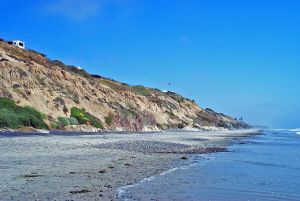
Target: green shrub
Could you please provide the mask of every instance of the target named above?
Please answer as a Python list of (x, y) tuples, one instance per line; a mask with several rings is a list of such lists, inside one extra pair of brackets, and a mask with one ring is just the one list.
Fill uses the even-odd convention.
[(106, 85), (107, 86), (111, 89), (117, 92), (122, 91), (131, 91), (131, 87), (123, 83), (117, 82), (112, 80), (104, 79), (103, 79), (96, 80), (102, 84)]
[(159, 129), (163, 129), (163, 126), (160, 124), (158, 123), (156, 124)]
[(18, 116), (16, 114), (12, 113), (8, 110), (4, 108), (5, 109), (0, 109), (0, 127), (4, 127), (17, 128), (23, 127), (23, 126), (19, 120)]
[(48, 117), (46, 114), (42, 113), (40, 113), (43, 120), (44, 118), (44, 120), (49, 118)]
[(145, 87), (141, 85), (136, 85), (138, 86), (132, 86), (131, 88), (136, 92), (141, 95), (145, 96), (150, 93), (149, 92)]
[(131, 114), (133, 117), (136, 116), (136, 112), (132, 110), (129, 110)]
[[(44, 118), (44, 120), (49, 118), (48, 117), (46, 114), (45, 114), (39, 111), (36, 112), (39, 112), (43, 120)], [(29, 108), (33, 110), (37, 110), (33, 107), (29, 106), (25, 106), (25, 108)]]
[(228, 128), (228, 124), (227, 126), (226, 122), (221, 121), (218, 125), (221, 127)]
[(73, 117), (71, 117), (69, 118), (70, 124), (71, 125), (78, 125), (79, 123), (77, 119)]
[(187, 123), (183, 122), (179, 124), (176, 126), (180, 129), (182, 129), (187, 125), (185, 124)]
[(132, 104), (128, 102), (127, 101), (127, 106), (131, 109), (136, 109), (136, 107)]
[(26, 126), (28, 126), (36, 128), (49, 129), (48, 125), (43, 121), (43, 118), (40, 112), (36, 111), (34, 108), (30, 107), (21, 107), (16, 105), (15, 102), (7, 98), (0, 98), (0, 127), (19, 128)]
[(58, 117), (59, 122), (60, 122), (65, 126), (69, 126), (70, 124), (70, 123), (67, 117)]
[(174, 100), (180, 103), (184, 101), (184, 99), (181, 95), (177, 94), (174, 92), (169, 91), (164, 94), (167, 95)]
[(79, 99), (77, 98), (73, 98), (73, 101), (78, 104), (80, 103)]
[(110, 125), (112, 121), (112, 116), (110, 114), (109, 116), (105, 118), (105, 123), (108, 125)]
[(60, 122), (65, 126), (74, 125), (78, 125), (78, 120), (76, 118), (72, 117), (58, 117), (59, 122)]
[(57, 129), (62, 129), (61, 125), (57, 122), (55, 121), (51, 121), (50, 123), (52, 127), (52, 128)]
[(103, 129), (103, 127), (100, 123), (99, 120), (97, 120), (93, 117), (88, 114), (82, 110), (78, 109), (80, 108), (73, 107), (72, 109), (71, 107), (71, 117), (74, 117), (78, 120), (79, 124), (84, 124), (88, 122), (92, 124), (94, 127), (98, 128)]

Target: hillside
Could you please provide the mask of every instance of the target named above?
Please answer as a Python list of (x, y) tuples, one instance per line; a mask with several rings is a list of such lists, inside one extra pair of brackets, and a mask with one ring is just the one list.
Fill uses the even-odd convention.
[[(99, 128), (99, 130), (133, 130), (135, 131), (180, 128), (200, 128), (207, 129), (212, 126), (220, 128), (248, 128), (249, 125), (235, 120), (227, 115), (215, 112), (210, 109), (202, 109), (195, 102), (173, 92), (163, 92), (157, 89), (148, 88), (141, 86), (132, 86), (96, 75), (90, 75), (84, 70), (68, 65), (56, 60), (53, 61), (44, 57), (45, 55), (39, 53), (31, 50), (25, 50), (0, 41), (0, 97), (7, 97), (14, 101), (18, 106), (30, 106), (42, 113), (47, 115), (45, 121), (52, 128), (62, 128), (68, 123), (62, 123), (64, 118), (58, 117), (75, 117), (79, 123), (89, 127), (93, 126)], [(64, 129), (77, 130), (76, 126), (68, 126)]]

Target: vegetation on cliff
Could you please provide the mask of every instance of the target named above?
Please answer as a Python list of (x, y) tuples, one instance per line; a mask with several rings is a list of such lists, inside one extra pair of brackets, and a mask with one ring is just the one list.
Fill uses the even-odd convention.
[(75, 107), (71, 108), (71, 117), (73, 117), (77, 119), (80, 124), (84, 124), (89, 123), (93, 125), (94, 127), (102, 129), (104, 128), (101, 124), (100, 120), (95, 117), (94, 117), (90, 114), (89, 114), (82, 110)]
[(0, 128), (6, 127), (10, 128), (14, 128), (31, 127), (42, 129), (49, 129), (48, 125), (44, 122), (43, 118), (41, 113), (30, 107), (21, 107), (16, 105), (14, 101), (13, 101), (8, 98), (0, 98)]
[(75, 117), (58, 117), (58, 120), (65, 126), (74, 125), (78, 125), (79, 122), (78, 121)]

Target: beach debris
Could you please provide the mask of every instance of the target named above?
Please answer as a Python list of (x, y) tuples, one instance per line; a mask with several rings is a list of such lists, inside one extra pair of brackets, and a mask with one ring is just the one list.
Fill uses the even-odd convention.
[(87, 189), (83, 189), (83, 190), (74, 191), (70, 191), (71, 194), (86, 193), (91, 192), (91, 191)]
[(39, 175), (35, 173), (30, 173), (32, 174), (26, 174), (21, 176), (24, 178), (33, 178), (42, 176), (44, 175)]
[(80, 172), (69, 172), (69, 174), (90, 174), (92, 172), (87, 172), (84, 171)]
[(104, 185), (104, 187), (108, 188), (112, 188), (112, 186), (110, 185)]
[(100, 170), (99, 173), (107, 173), (108, 172), (107, 169), (102, 169), (104, 170)]

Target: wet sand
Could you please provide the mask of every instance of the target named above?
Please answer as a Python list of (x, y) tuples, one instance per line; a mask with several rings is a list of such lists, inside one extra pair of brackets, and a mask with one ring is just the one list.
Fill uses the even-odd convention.
[(0, 134), (0, 172), (1, 176), (0, 185), (0, 200), (117, 200), (118, 188), (136, 183), (145, 178), (162, 173), (173, 167), (191, 164), (202, 153), (208, 153), (222, 151), (226, 151), (226, 147), (232, 144), (234, 140), (249, 138), (253, 135), (259, 134), (259, 130), (238, 130), (233, 131), (188, 132), (182, 131), (151, 133), (111, 133), (89, 134), (63, 133), (33, 135), (27, 134), (12, 134), (12, 137), (4, 133)]

